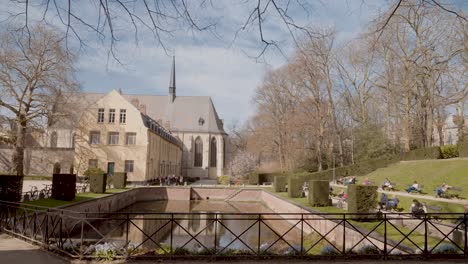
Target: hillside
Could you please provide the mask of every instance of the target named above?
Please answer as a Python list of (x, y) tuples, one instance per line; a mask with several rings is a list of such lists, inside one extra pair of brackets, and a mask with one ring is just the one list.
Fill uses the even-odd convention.
[(423, 185), (423, 193), (429, 195), (433, 195), (437, 187), (444, 182), (455, 187), (462, 188), (461, 192), (451, 191), (455, 194), (459, 192), (459, 196), (465, 199), (468, 199), (468, 159), (453, 159), (449, 160), (431, 160), (409, 161), (403, 161), (375, 171), (361, 178), (367, 177), (375, 184), (380, 186), (387, 177), (392, 183), (396, 183), (396, 188), (401, 191), (404, 191), (414, 180)]

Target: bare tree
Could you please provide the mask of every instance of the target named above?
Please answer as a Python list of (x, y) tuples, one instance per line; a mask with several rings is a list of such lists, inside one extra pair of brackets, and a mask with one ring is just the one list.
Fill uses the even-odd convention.
[(7, 31), (2, 33), (0, 40), (0, 95), (0, 108), (7, 110), (7, 115), (12, 117), (16, 126), (12, 143), (14, 150), (12, 161), (14, 165), (12, 171), (21, 177), (24, 173), (23, 163), (27, 137), (35, 129), (43, 128), (46, 124), (47, 117), (52, 117), (56, 103), (63, 99), (64, 94), (77, 90), (78, 86), (73, 76), (73, 68), (74, 56), (66, 49), (63, 37), (43, 26), (35, 26), (27, 36), (18, 31)]

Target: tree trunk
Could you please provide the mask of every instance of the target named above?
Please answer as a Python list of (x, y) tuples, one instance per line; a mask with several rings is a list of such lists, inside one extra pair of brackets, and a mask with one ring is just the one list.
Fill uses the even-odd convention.
[(12, 172), (18, 176), (24, 176), (24, 151), (26, 139), (26, 131), (27, 123), (25, 119), (24, 115), (20, 115), (17, 119), (17, 137), (12, 159), (14, 166), (13, 164)]
[(343, 157), (343, 149), (341, 133), (338, 127), (336, 119), (336, 114), (335, 107), (331, 91), (331, 81), (332, 80), (328, 79), (327, 90), (328, 95), (331, 109), (332, 120), (336, 138), (338, 145), (338, 152), (339, 150), (338, 157), (338, 162), (340, 167), (344, 166)]

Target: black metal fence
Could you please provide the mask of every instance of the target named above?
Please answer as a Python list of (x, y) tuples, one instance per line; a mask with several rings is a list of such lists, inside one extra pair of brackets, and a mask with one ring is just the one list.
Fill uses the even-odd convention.
[(356, 214), (288, 213), (196, 213), (104, 212), (78, 212), (34, 207), (12, 203), (0, 202), (0, 226), (3, 231), (40, 244), (50, 250), (58, 252), (73, 258), (91, 258), (95, 259), (134, 258), (189, 257), (201, 256), (210, 257), (289, 257), (293, 258), (336, 257), (361, 257), (384, 258), (419, 257), (468, 258), (467, 227), (468, 214), (428, 214), (415, 218), (408, 214), (370, 214), (365, 222), (359, 221)]

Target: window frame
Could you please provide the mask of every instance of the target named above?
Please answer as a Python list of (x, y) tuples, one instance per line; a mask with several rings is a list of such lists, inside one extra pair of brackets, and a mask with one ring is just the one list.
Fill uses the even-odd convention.
[[(119, 143), (119, 136), (120, 136), (119, 132), (108, 132), (108, 145), (118, 145)], [(116, 136), (117, 140), (116, 139), (116, 143), (112, 143), (111, 140), (112, 136)]]
[[(124, 163), (124, 172), (129, 173), (133, 173), (134, 171), (134, 160), (125, 160)], [(131, 168), (131, 170), (128, 169)]]
[(215, 137), (212, 137), (211, 141), (210, 139), (210, 167), (217, 167), (217, 139)]
[[(134, 132), (128, 132), (127, 134), (126, 132), (125, 145), (136, 145), (136, 133)], [(129, 144), (129, 139), (130, 137), (128, 136), (133, 136), (133, 144)]]
[(198, 136), (195, 140), (194, 145), (194, 167), (203, 167), (203, 140), (199, 137)]
[(122, 124), (126, 124), (126, 109), (120, 109), (119, 116), (119, 123)]
[(108, 122), (111, 123), (115, 123), (115, 109), (109, 109), (109, 117)]
[[(100, 131), (90, 131), (89, 138), (89, 144), (92, 145), (97, 145), (101, 144), (100, 139), (100, 133), (101, 135)], [(97, 143), (93, 143), (93, 134), (97, 135)]]
[(103, 108), (99, 108), (98, 110), (98, 114), (97, 123), (104, 123), (105, 121), (105, 109)]

